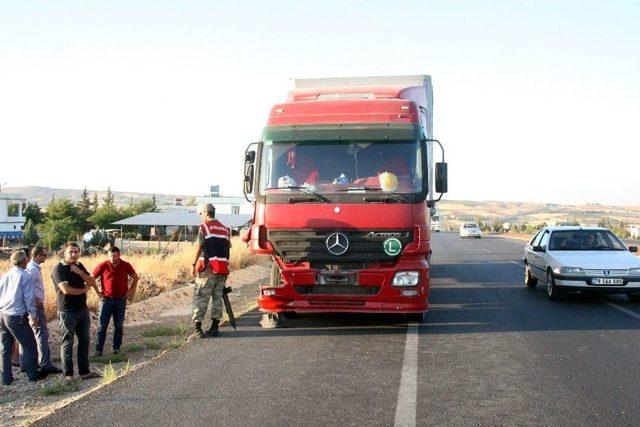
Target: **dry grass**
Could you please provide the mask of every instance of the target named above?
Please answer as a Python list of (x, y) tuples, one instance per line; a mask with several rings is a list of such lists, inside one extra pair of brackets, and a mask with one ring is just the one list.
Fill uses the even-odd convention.
[[(165, 254), (123, 254), (122, 258), (132, 264), (140, 276), (140, 280), (135, 297), (134, 302), (144, 300), (192, 281), (190, 273), (195, 251), (195, 245), (185, 244), (173, 253)], [(55, 290), (51, 280), (51, 271), (59, 259), (52, 257), (42, 265), (42, 271), (45, 282), (45, 310), (49, 320), (55, 317), (57, 311)], [(257, 258), (249, 252), (245, 244), (238, 238), (233, 238), (232, 243), (230, 267), (232, 271), (240, 269), (256, 263)], [(105, 254), (100, 256), (82, 257), (79, 261), (91, 272), (95, 266), (106, 259)], [(87, 305), (93, 310), (97, 310), (99, 299), (91, 289), (88, 293)], [(5, 272), (11, 267), (8, 260), (0, 260), (0, 272)]]

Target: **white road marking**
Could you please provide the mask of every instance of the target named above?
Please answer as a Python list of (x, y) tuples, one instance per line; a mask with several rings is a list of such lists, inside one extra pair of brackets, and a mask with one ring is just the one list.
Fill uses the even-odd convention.
[(614, 303), (603, 299), (599, 300), (607, 305), (631, 316), (635, 318), (640, 320), (640, 314)]
[(511, 260), (509, 262), (513, 263), (519, 266), (522, 266), (522, 263), (517, 261)]
[(418, 325), (414, 323), (410, 323), (407, 327), (407, 333), (405, 345), (405, 350), (403, 363), (395, 417), (395, 427), (416, 426), (417, 389), (418, 357), (418, 342), (419, 330)]
[(491, 253), (491, 251), (485, 248), (479, 248), (482, 250), (488, 253)]

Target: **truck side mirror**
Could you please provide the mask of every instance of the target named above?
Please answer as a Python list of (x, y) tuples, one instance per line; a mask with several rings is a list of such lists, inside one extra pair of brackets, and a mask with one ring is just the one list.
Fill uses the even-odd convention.
[(447, 193), (448, 189), (448, 167), (447, 163), (443, 162), (439, 162), (434, 166), (436, 166), (435, 171), (435, 191), (438, 193)]
[(254, 165), (252, 164), (245, 164), (244, 183), (244, 193), (246, 194), (250, 194), (253, 192), (254, 172)]
[(250, 148), (259, 143), (250, 143), (245, 152), (244, 165), (243, 192), (247, 201), (251, 201), (248, 196), (248, 195), (253, 193), (254, 185), (254, 177), (256, 157), (256, 150)]
[(256, 156), (256, 152), (254, 151), (249, 151), (245, 153), (245, 164), (249, 163), (253, 164), (255, 161)]
[(636, 246), (629, 246), (629, 252), (636, 253), (638, 252), (638, 247)]

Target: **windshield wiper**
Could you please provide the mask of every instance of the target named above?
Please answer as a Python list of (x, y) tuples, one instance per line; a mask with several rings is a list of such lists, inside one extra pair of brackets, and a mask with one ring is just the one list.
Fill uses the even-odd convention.
[[(365, 197), (363, 200), (366, 202), (372, 202), (383, 201), (388, 202), (392, 200), (399, 203), (403, 203), (405, 201), (399, 197), (389, 193), (384, 193), (382, 194), (376, 194), (376, 197), (373, 198), (369, 197)], [(353, 191), (351, 192), (365, 191), (369, 191), (379, 193), (383, 191), (381, 188), (362, 186), (358, 187), (351, 187), (343, 189), (337, 190), (340, 192), (346, 192)]]
[[(323, 202), (330, 202), (327, 198), (311, 190), (306, 186), (288, 186), (286, 187), (272, 187), (264, 189), (263, 191), (272, 190), (285, 190), (289, 189), (295, 190), (299, 190), (304, 193), (310, 195), (315, 200)], [(292, 197), (287, 200), (291, 203), (310, 201), (310, 198), (294, 198)]]
[(380, 188), (371, 187), (365, 186), (359, 186), (357, 187), (350, 187), (337, 190), (338, 192), (342, 192), (355, 191), (353, 192), (360, 191), (371, 191), (378, 192), (383, 190)]

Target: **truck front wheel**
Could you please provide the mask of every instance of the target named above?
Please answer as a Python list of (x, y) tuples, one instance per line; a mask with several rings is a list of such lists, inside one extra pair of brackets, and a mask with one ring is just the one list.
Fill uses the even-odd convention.
[(282, 286), (283, 284), (282, 278), (281, 275), (280, 270), (275, 260), (272, 264), (270, 276), (270, 286), (275, 287)]

